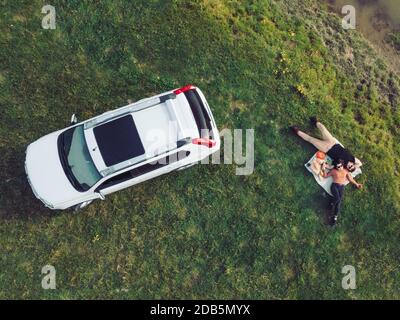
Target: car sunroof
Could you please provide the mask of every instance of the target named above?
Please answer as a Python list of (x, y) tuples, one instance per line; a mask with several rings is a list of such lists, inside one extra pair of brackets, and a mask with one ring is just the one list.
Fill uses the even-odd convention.
[(135, 123), (131, 115), (128, 115), (111, 121), (96, 127), (93, 130), (100, 152), (107, 167), (111, 166), (136, 157), (144, 154), (145, 151), (137, 130)]

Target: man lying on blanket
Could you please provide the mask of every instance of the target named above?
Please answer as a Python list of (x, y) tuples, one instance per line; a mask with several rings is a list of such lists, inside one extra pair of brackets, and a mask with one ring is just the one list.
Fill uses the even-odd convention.
[[(346, 184), (350, 182), (361, 188), (361, 185), (354, 181), (353, 177), (362, 172), (360, 168), (362, 164), (358, 159), (335, 138), (319, 120), (317, 117), (313, 116), (309, 118), (312, 126), (318, 128), (321, 134), (322, 139), (315, 138), (302, 131), (296, 126), (291, 126), (290, 129), (299, 137), (315, 146), (315, 147), (332, 160), (332, 163), (335, 168), (329, 174), (324, 171), (329, 169), (327, 166), (321, 167), (322, 173), (316, 174), (312, 168), (312, 163), (306, 165), (307, 169), (312, 172), (315, 177), (317, 182), (334, 198), (333, 203), (335, 213), (331, 217), (330, 222), (332, 225), (336, 223), (338, 213), (343, 195), (343, 189)], [(329, 176), (329, 180), (325, 178)]]
[(313, 173), (319, 183), (323, 186), (322, 180), (332, 177), (332, 182), (329, 191), (333, 198), (332, 205), (333, 213), (330, 217), (330, 224), (336, 224), (341, 204), (343, 197), (344, 186), (350, 182), (354, 185), (360, 190), (363, 186), (362, 184), (356, 182), (352, 176), (356, 176), (344, 167), (345, 161), (341, 159), (337, 161), (332, 165), (328, 162), (324, 153), (320, 151), (318, 151), (311, 161), (307, 165), (308, 169)]

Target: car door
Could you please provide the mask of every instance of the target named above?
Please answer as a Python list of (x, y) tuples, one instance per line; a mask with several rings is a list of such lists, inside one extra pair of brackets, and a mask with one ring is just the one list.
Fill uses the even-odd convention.
[(169, 155), (160, 159), (155, 163), (147, 163), (141, 166), (112, 177), (104, 182), (98, 187), (96, 189), (97, 192), (101, 191), (104, 194), (109, 194), (126, 188), (145, 181), (167, 173), (172, 171), (179, 167), (180, 164), (179, 161), (189, 156), (190, 152), (185, 150), (181, 150), (177, 152)]

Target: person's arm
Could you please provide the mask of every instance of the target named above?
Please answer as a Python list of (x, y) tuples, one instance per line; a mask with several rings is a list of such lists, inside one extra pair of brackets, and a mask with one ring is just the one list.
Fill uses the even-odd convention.
[(358, 168), (362, 166), (363, 165), (361, 161), (357, 158), (355, 158), (355, 166)]
[(324, 178), (328, 178), (328, 177), (332, 176), (333, 169), (332, 171), (331, 169), (331, 171), (327, 173), (326, 171), (323, 172), (323, 176)]
[(357, 187), (359, 189), (360, 189), (364, 186), (361, 184), (356, 182), (353, 177), (352, 177), (350, 173), (348, 173), (347, 176), (347, 178), (350, 182), (351, 183)]

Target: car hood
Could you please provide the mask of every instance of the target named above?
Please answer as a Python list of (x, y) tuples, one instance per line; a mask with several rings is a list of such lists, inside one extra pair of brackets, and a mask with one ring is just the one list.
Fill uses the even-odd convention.
[(26, 157), (25, 168), (29, 182), (36, 197), (40, 199), (48, 208), (54, 208), (59, 204), (72, 200), (80, 195), (80, 194), (71, 184), (65, 174), (60, 161), (57, 144), (57, 139), (61, 131), (47, 135), (41, 138), (29, 145), (26, 151)]

